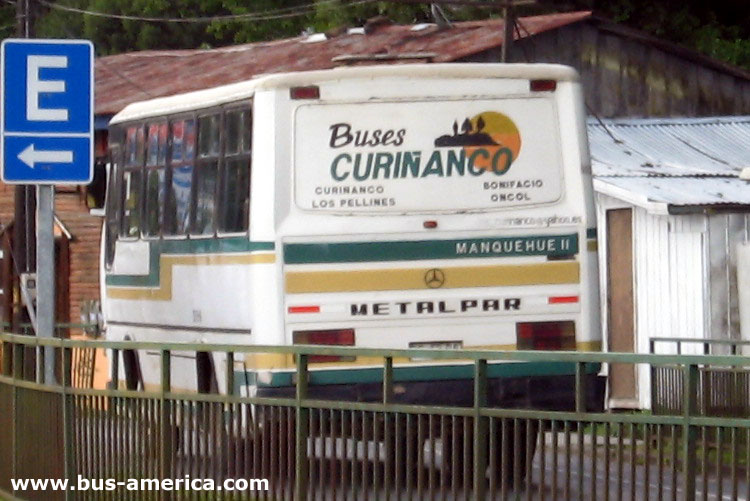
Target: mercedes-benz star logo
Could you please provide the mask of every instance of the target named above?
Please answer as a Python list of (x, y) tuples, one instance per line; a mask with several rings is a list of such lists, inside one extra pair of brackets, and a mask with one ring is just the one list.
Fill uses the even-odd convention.
[(425, 274), (424, 279), (426, 285), (430, 288), (439, 288), (443, 286), (445, 282), (445, 275), (443, 271), (436, 268), (428, 270)]

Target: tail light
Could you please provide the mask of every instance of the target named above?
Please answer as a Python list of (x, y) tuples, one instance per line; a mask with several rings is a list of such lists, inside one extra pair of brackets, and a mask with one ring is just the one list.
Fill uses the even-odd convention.
[(319, 87), (315, 86), (305, 86), (303, 87), (292, 87), (290, 90), (290, 98), (294, 100), (299, 100), (320, 99), (320, 91)]
[[(319, 345), (340, 346), (355, 346), (355, 333), (354, 329), (336, 329), (332, 330), (293, 331), (293, 344)], [(308, 357), (308, 361), (312, 363), (327, 362), (350, 361), (354, 361), (355, 357), (325, 355), (313, 355)]]
[(537, 80), (530, 80), (530, 90), (533, 92), (550, 92), (556, 90), (556, 80), (544, 80), (541, 79)]
[(572, 321), (561, 321), (559, 322), (529, 322), (516, 324), (517, 342), (517, 348), (520, 350), (575, 350), (576, 346), (575, 339), (575, 323)]

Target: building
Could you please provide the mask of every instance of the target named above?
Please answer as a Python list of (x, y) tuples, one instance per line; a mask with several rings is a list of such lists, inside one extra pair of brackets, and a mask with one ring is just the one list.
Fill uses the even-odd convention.
[[(651, 337), (671, 337), (702, 339), (740, 339), (740, 301), (737, 283), (738, 245), (748, 241), (750, 231), (750, 116), (711, 118), (589, 120), (588, 126), (597, 203), (603, 320), (607, 347), (612, 351), (649, 352)], [(610, 404), (618, 407), (650, 408), (649, 374), (646, 368), (622, 365), (613, 369), (617, 372), (610, 385)], [(654, 346), (657, 353), (676, 353), (676, 344), (659, 342)], [(704, 353), (703, 344), (684, 344), (681, 353)]]

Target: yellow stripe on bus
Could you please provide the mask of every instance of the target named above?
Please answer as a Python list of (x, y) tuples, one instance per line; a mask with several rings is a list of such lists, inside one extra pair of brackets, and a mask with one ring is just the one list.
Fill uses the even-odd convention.
[(204, 266), (211, 265), (241, 265), (267, 263), (275, 263), (275, 254), (269, 253), (260, 253), (258, 254), (222, 254), (200, 255), (187, 255), (181, 256), (161, 255), (160, 260), (159, 286), (155, 288), (133, 287), (107, 287), (107, 297), (115, 299), (165, 301), (172, 300), (173, 270), (174, 265)]
[(579, 262), (548, 262), (538, 264), (459, 267), (404, 269), (392, 269), (340, 271), (289, 272), (285, 273), (287, 293), (308, 293), (432, 289), (439, 288), (445, 289), (477, 287), (568, 284), (580, 282)]

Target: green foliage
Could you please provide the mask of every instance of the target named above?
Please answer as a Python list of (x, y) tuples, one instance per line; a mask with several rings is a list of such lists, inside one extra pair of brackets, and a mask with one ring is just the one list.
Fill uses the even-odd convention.
[(15, 6), (7, 3), (0, 2), (0, 38), (6, 38), (15, 36), (16, 32), (16, 17)]
[(746, 0), (716, 0), (709, 2), (701, 0), (631, 0), (605, 1), (601, 0), (596, 7), (598, 12), (614, 20), (699, 51), (715, 58), (750, 70), (750, 10)]

